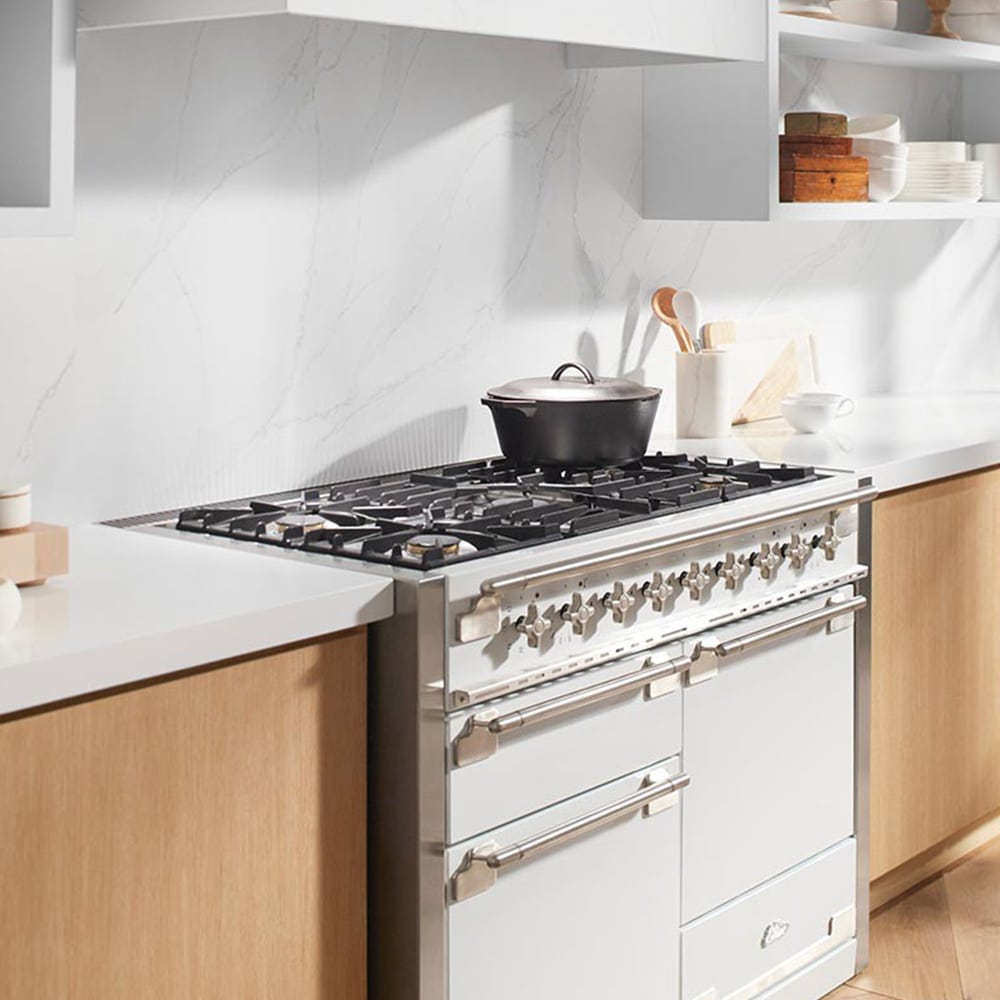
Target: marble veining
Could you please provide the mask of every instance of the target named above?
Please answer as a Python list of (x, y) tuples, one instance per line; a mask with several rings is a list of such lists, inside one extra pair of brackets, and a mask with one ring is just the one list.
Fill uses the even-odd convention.
[[(571, 358), (666, 389), (658, 433), (673, 430), (674, 341), (650, 320), (648, 296), (661, 283), (695, 286), (711, 319), (800, 311), (816, 325), (821, 380), (848, 392), (1000, 389), (1000, 342), (994, 327), (1000, 296), (1000, 228), (995, 223), (815, 224), (648, 223), (639, 216), (642, 130), (640, 69), (566, 70), (562, 46), (282, 17), (88, 33), (79, 38), (78, 221), (74, 240), (0, 240), (0, 481), (32, 479), (39, 515), (66, 521), (90, 520), (496, 452), (492, 423), (478, 400), (485, 389), (514, 377), (542, 373)], [(782, 69), (782, 92), (794, 108), (836, 104), (850, 111), (898, 110), (915, 139), (944, 135), (955, 125), (959, 90), (952, 77), (851, 69), (789, 59)]]

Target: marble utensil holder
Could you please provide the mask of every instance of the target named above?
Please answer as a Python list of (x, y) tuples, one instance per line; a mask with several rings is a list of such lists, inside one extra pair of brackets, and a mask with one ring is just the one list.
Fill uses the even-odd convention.
[(732, 360), (728, 353), (722, 350), (708, 350), (695, 353), (681, 353), (676, 356), (676, 412), (677, 436), (683, 438), (724, 438), (731, 434), (732, 409), (731, 405), (730, 368)]

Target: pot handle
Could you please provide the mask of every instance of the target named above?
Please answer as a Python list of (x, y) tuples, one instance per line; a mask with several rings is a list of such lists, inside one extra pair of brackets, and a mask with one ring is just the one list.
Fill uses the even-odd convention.
[(595, 384), (595, 378), (591, 371), (585, 366), (579, 363), (573, 362), (569, 362), (559, 366), (550, 378), (554, 381), (559, 381), (564, 372), (569, 369), (575, 369), (584, 376), (587, 383), (591, 385)]

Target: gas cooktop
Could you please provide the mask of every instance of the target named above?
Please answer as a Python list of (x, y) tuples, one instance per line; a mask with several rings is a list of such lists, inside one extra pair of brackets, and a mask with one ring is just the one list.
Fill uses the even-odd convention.
[(821, 478), (813, 468), (658, 454), (624, 466), (594, 469), (524, 467), (499, 458), (311, 488), (223, 505), (185, 509), (177, 516), (176, 529), (395, 566), (428, 569), (546, 543), (794, 486)]

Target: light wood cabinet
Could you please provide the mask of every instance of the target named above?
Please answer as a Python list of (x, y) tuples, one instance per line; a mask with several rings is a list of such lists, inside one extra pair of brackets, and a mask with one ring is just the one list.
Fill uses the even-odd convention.
[(365, 993), (365, 807), (366, 671), (363, 629), (308, 644), (0, 723), (0, 1000), (363, 1000)]
[(875, 502), (873, 514), (871, 844), (871, 875), (874, 879), (935, 848), (1000, 809), (1000, 597), (996, 558), (1000, 550), (1000, 467), (886, 495)]

